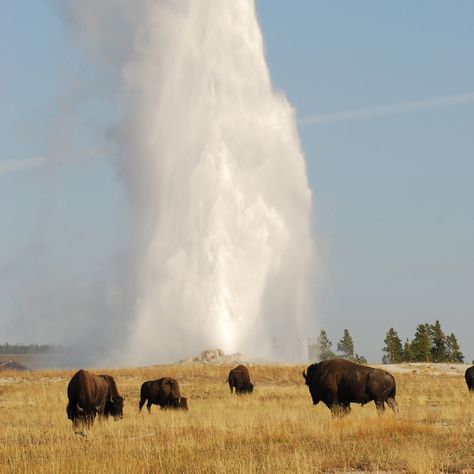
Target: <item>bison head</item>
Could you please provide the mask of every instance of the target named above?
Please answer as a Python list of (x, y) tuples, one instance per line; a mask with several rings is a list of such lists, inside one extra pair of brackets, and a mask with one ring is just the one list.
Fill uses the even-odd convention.
[(302, 375), (305, 380), (305, 384), (308, 385), (308, 377), (304, 370), (303, 369)]
[(187, 411), (188, 410), (187, 399), (186, 397), (180, 397), (178, 401), (177, 408), (182, 409)]
[(115, 420), (117, 420), (123, 418), (123, 414), (124, 398), (120, 396), (116, 395), (110, 398), (107, 409), (108, 413), (113, 416)]
[(316, 373), (318, 369), (319, 363), (315, 363), (307, 367), (306, 372), (303, 370), (302, 374), (304, 379), (305, 379), (305, 384), (309, 386), (314, 380), (315, 373)]
[(67, 406), (66, 410), (68, 417), (68, 419), (74, 421), (76, 418), (77, 417), (76, 412), (73, 405), (69, 402)]

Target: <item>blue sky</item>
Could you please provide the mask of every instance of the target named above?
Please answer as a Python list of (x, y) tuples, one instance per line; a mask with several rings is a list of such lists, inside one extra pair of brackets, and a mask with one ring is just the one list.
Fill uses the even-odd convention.
[[(322, 277), (317, 292), (316, 316), (335, 344), (346, 327), (352, 332), (357, 350), (373, 361), (379, 361), (387, 328), (394, 327), (403, 339), (413, 336), (417, 323), (440, 320), (444, 330), (456, 333), (468, 361), (474, 359), (472, 336), (474, 332), (474, 187), (474, 53), (474, 4), (470, 1), (327, 1), (256, 0), (257, 10), (265, 41), (267, 58), (274, 86), (283, 92), (296, 109), (314, 203), (314, 227), (321, 259)], [(71, 142), (90, 150), (97, 116), (111, 114), (111, 110), (96, 103), (71, 124), (65, 123), (72, 114), (64, 97), (88, 95), (80, 79), (94, 74), (75, 47), (53, 1), (6, 0), (0, 20), (0, 67), (2, 72), (0, 131), (0, 330), (10, 340), (22, 333), (26, 342), (46, 337), (30, 331), (23, 313), (32, 309), (21, 297), (33, 295), (32, 301), (41, 306), (40, 290), (59, 291), (64, 280), (83, 288), (100, 279), (104, 270), (124, 249), (127, 231), (123, 216), (126, 200), (115, 165), (105, 151), (94, 151), (92, 160), (76, 160)], [(65, 150), (68, 162), (57, 167), (52, 150)]]

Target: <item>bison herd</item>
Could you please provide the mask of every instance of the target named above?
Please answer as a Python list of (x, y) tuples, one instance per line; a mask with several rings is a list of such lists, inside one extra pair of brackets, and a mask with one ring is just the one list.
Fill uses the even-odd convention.
[[(379, 415), (384, 412), (386, 403), (396, 415), (399, 408), (395, 399), (396, 385), (394, 377), (387, 371), (366, 366), (342, 359), (331, 359), (312, 364), (302, 374), (314, 404), (322, 402), (329, 408), (334, 416), (342, 416), (349, 413), (351, 403), (366, 404), (374, 400)], [(123, 418), (124, 397), (119, 394), (114, 378), (109, 375), (95, 375), (81, 369), (70, 380), (67, 390), (68, 399), (67, 414), (74, 426), (80, 423), (91, 426), (96, 416), (99, 418), (111, 416), (115, 419)], [(150, 413), (152, 404), (158, 405), (163, 409), (177, 409), (188, 410), (187, 398), (181, 396), (178, 382), (174, 378), (164, 377), (157, 380), (146, 381), (141, 385), (140, 394), (139, 411), (147, 402), (147, 409)], [(248, 368), (242, 364), (229, 371), (228, 381), (231, 393), (243, 394), (253, 392), (254, 385), (251, 381)], [(474, 392), (474, 366), (466, 369), (465, 378), (469, 391)]]

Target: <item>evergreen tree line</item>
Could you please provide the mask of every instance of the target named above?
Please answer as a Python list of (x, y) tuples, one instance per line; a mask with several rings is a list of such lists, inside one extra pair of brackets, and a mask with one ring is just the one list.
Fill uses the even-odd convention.
[[(463, 363), (464, 358), (454, 332), (446, 336), (438, 320), (433, 324), (424, 323), (417, 326), (415, 334), (412, 340), (407, 339), (403, 345), (397, 331), (393, 328), (389, 329), (384, 340), (382, 360), (383, 364), (409, 362), (440, 362)], [(343, 335), (337, 344), (337, 352), (333, 352), (332, 343), (329, 339), (325, 330), (321, 330), (316, 342), (308, 344), (309, 359), (319, 361), (339, 357), (361, 363), (368, 362), (365, 357), (354, 352), (354, 343), (348, 329), (344, 329)]]
[(385, 345), (382, 350), (383, 354), (382, 360), (384, 363), (417, 362), (443, 362), (464, 363), (464, 357), (460, 349), (460, 346), (454, 333), (446, 335), (443, 331), (438, 320), (433, 324), (424, 323), (417, 326), (414, 338), (410, 341), (408, 338), (403, 345), (397, 332), (394, 328), (390, 328), (384, 340)]
[(57, 351), (61, 348), (60, 346), (44, 344), (43, 345), (33, 344), (13, 344), (5, 343), (0, 345), (0, 354), (42, 354)]
[(337, 353), (333, 352), (331, 348), (333, 343), (329, 339), (325, 330), (321, 330), (316, 342), (312, 344), (310, 343), (308, 347), (309, 359), (318, 361), (330, 359), (338, 357), (361, 363), (367, 363), (367, 359), (365, 357), (354, 352), (354, 345), (352, 337), (350, 334), (348, 329), (344, 329), (343, 335), (337, 344)]

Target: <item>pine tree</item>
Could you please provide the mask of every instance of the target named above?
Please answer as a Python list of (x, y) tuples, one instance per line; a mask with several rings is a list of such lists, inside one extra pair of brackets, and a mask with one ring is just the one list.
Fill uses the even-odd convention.
[(441, 328), (439, 320), (437, 320), (434, 324), (430, 326), (431, 345), (431, 349), (432, 357), (433, 362), (447, 362), (448, 358), (446, 347), (446, 337), (444, 333)]
[(318, 360), (325, 360), (334, 358), (336, 356), (332, 350), (331, 351), (332, 343), (328, 338), (327, 334), (325, 330), (321, 330), (318, 338), (317, 339)]
[(456, 336), (452, 332), (446, 339), (447, 360), (450, 362), (460, 363), (464, 363), (464, 357), (460, 349)]
[(382, 350), (384, 354), (383, 355), (382, 360), (384, 364), (391, 363), (398, 363), (403, 362), (404, 358), (404, 352), (402, 346), (402, 344), (397, 332), (391, 327), (388, 332), (384, 341), (385, 345)]
[(343, 336), (337, 345), (337, 349), (341, 354), (342, 357), (350, 360), (354, 360), (354, 346), (353, 341), (348, 329), (344, 329), (344, 333)]
[(363, 364), (367, 364), (367, 359), (363, 356), (356, 353), (353, 360), (358, 363)]
[(413, 356), (413, 361), (418, 362), (430, 362), (432, 359), (431, 347), (430, 328), (430, 324), (424, 323), (426, 324), (419, 324), (416, 331), (415, 336), (411, 344), (411, 348)]
[(407, 338), (406, 340), (403, 349), (403, 361), (406, 362), (412, 362), (414, 357), (413, 358), (413, 353), (410, 341)]

